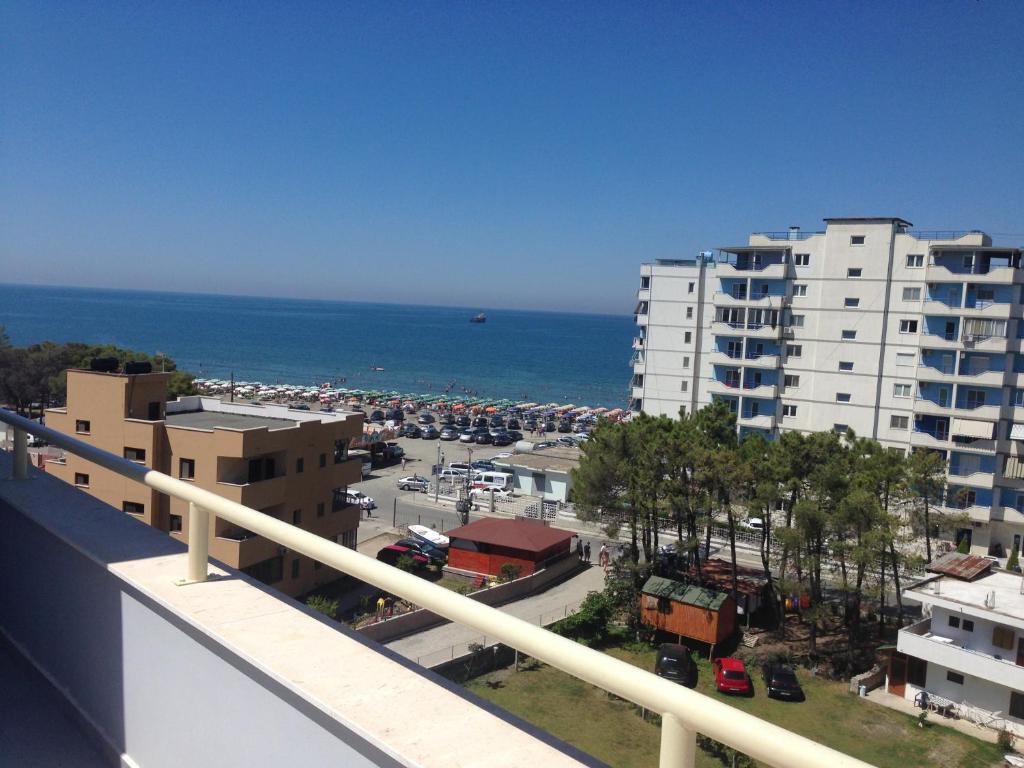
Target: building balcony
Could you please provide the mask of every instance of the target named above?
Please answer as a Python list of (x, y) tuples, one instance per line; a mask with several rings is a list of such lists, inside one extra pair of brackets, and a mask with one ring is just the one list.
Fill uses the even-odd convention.
[(644, 349), (644, 339), (639, 337), (634, 337), (632, 343), (632, 349), (636, 350), (640, 350)]
[(990, 268), (987, 272), (959, 271), (953, 271), (947, 266), (931, 263), (927, 266), (926, 278), (927, 282), (969, 282), (975, 284), (981, 283), (990, 284), (1013, 284), (1016, 270), (1010, 266)]
[(960, 442), (953, 442), (947, 446), (953, 450), (961, 452), (986, 455), (994, 454), (998, 448), (998, 444), (996, 440), (992, 440), (978, 439), (968, 443)]
[(988, 370), (976, 373), (968, 373), (962, 372), (957, 375), (957, 379), (960, 384), (967, 385), (1002, 387), (1004, 380), (1005, 372), (1001, 370)]
[(744, 383), (740, 392), (741, 396), (746, 397), (755, 397), (761, 399), (775, 399), (778, 395), (778, 385), (763, 383), (759, 385)]
[(958, 335), (950, 337), (940, 334), (935, 334), (923, 332), (920, 337), (920, 345), (922, 348), (937, 349), (959, 349), (961, 345)]
[(773, 308), (781, 308), (785, 297), (774, 295), (748, 295), (741, 297), (725, 292), (716, 292), (713, 296), (713, 301), (715, 306), (731, 307), (737, 307), (741, 306), (750, 307)]
[(998, 507), (1002, 521), (1011, 524), (1020, 525), (1024, 525), (1024, 513), (1015, 507), (1005, 506)]
[(780, 363), (780, 356), (777, 354), (766, 354), (758, 356), (747, 356), (741, 359), (741, 363), (743, 367), (765, 369), (775, 369), (779, 367)]
[(250, 507), (261, 509), (285, 503), (287, 478), (283, 475), (271, 479), (250, 483), (234, 483), (223, 481), (217, 481), (214, 492), (226, 499)]
[(935, 506), (936, 512), (940, 514), (966, 515), (971, 522), (989, 523), (991, 518), (992, 507), (974, 504), (972, 505), (960, 506), (956, 504), (939, 504)]
[(945, 450), (949, 450), (949, 435), (942, 436), (939, 434), (922, 431), (913, 431), (911, 434), (911, 445), (915, 447), (920, 447), (933, 448)]
[(737, 354), (734, 356), (726, 352), (716, 350), (709, 353), (708, 360), (714, 365), (722, 365), (736, 367), (747, 364), (741, 355)]
[(945, 371), (935, 367), (921, 363), (918, 367), (916, 373), (918, 381), (946, 383), (951, 384), (957, 382), (957, 374), (953, 371)]
[(999, 420), (1002, 406), (993, 404), (994, 405), (982, 405), (974, 407), (963, 407), (959, 406), (955, 408), (955, 415), (959, 417), (994, 422)]
[(914, 413), (944, 416), (953, 416), (952, 402), (947, 401), (944, 405), (931, 400), (920, 398), (913, 401), (913, 407)]
[(716, 272), (719, 277), (726, 278), (738, 278), (755, 277), (765, 279), (784, 279), (787, 275), (787, 265), (778, 263), (764, 266), (747, 266), (738, 268), (735, 264), (727, 262), (718, 262), (716, 266)]
[(637, 292), (637, 297), (638, 301), (643, 300), (650, 300), (651, 293), (650, 288), (640, 288)]
[(630, 390), (632, 398), (644, 398), (644, 386), (639, 386), (632, 385)]
[(634, 315), (635, 323), (639, 326), (647, 326), (649, 323), (649, 315), (650, 314), (646, 313)]
[(1007, 349), (1007, 338), (1000, 336), (982, 336), (965, 333), (961, 340), (962, 347), (967, 350), (975, 350), (982, 351), (1001, 352), (1005, 353)]
[(964, 316), (971, 317), (980, 317), (998, 319), (1007, 319), (1011, 317), (1013, 307), (1012, 303), (1005, 302), (977, 301), (974, 302), (968, 297), (968, 304), (960, 311)]
[(744, 392), (738, 383), (729, 383), (716, 379), (711, 379), (707, 385), (707, 392), (710, 394), (727, 395), (725, 396), (737, 397), (741, 396)]
[[(951, 484), (962, 485), (977, 488), (992, 489), (994, 484), (994, 474), (980, 471), (971, 472), (970, 474), (959, 474), (952, 468), (949, 469), (949, 479)], [(986, 520), (988, 516), (990, 508), (986, 507)], [(958, 447), (952, 450), (960, 450)]]
[(738, 425), (753, 428), (771, 430), (775, 428), (776, 424), (776, 419), (774, 415), (761, 414), (754, 416), (744, 415), (741, 411), (738, 415)]
[(239, 531), (232, 532), (227, 531), (215, 537), (211, 544), (210, 552), (211, 556), (234, 568), (245, 568), (268, 559), (277, 555), (280, 548), (275, 542), (246, 531)]
[[(960, 645), (959, 641), (932, 632), (930, 618), (899, 630), (897, 637), (897, 651), (955, 671), (1015, 690), (1024, 690), (1024, 666), (1018, 666), (1011, 658), (1004, 659)], [(1007, 655), (1011, 656), (1015, 652), (1007, 650)]]
[(938, 299), (925, 299), (923, 303), (922, 312), (925, 316), (959, 316), (961, 312), (961, 308), (959, 304), (953, 305)]

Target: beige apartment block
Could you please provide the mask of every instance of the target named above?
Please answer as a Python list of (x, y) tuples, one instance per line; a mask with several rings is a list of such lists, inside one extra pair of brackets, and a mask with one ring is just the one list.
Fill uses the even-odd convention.
[[(360, 480), (361, 462), (348, 457), (349, 441), (363, 432), (361, 413), (321, 413), (291, 410), (284, 406), (225, 403), (215, 398), (190, 396), (166, 403), (167, 373), (131, 374), (68, 370), (66, 407), (46, 410), (46, 425), (127, 459), (178, 478), (349, 547), (355, 548), (360, 515), (358, 508), (345, 502), (346, 487)], [(210, 519), (210, 556), (295, 597), (339, 576), (335, 571), (221, 519)], [(68, 453), (64, 460), (47, 463), (48, 472), (135, 518), (186, 542), (189, 529), (188, 506)]]

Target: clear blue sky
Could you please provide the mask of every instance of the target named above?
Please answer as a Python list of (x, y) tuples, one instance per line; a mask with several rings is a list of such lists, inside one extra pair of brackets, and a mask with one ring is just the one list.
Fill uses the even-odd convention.
[[(481, 306), (515, 306), (629, 313), (641, 262), (744, 241), (751, 230), (818, 227), (825, 216), (898, 215), (923, 228), (980, 228), (995, 233), (1024, 233), (1024, 2), (994, 0), (946, 2), (458, 3), (8, 2), (0, 10), (0, 281)], [(996, 240), (1024, 244), (1021, 234)]]

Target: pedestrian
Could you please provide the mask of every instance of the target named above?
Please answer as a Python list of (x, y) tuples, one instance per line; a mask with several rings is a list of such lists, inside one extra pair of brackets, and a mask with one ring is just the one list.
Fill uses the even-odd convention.
[(366, 505), (365, 507), (367, 519), (371, 518), (371, 509), (369, 505)]
[(602, 543), (601, 548), (599, 552), (599, 564), (606, 572), (608, 567), (609, 561), (609, 554), (607, 546), (605, 543)]
[(591, 546), (589, 542), (587, 542), (584, 547), (585, 562), (589, 564), (591, 561)]
[(407, 461), (407, 459), (403, 454), (401, 461), (401, 467), (403, 471), (405, 470)]
[(376, 614), (378, 619), (383, 617), (385, 608), (385, 601), (383, 595), (381, 595), (376, 602)]
[(392, 617), (393, 613), (394, 606), (394, 602), (393, 597), (389, 596), (384, 600), (385, 606), (385, 614), (387, 618)]
[(576, 548), (576, 552), (579, 560), (582, 562), (584, 557), (584, 553), (582, 540), (578, 538)]

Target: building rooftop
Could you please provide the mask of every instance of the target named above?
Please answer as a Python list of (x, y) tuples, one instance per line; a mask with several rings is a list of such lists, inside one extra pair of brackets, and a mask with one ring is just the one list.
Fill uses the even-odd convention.
[(897, 217), (828, 217), (823, 219), (826, 224), (831, 223), (843, 224), (864, 223), (870, 223), (877, 224), (894, 222), (905, 227), (913, 227), (912, 223), (901, 218)]
[(516, 518), (512, 519), (484, 518), (452, 530), (446, 533), (453, 543), (459, 539), (534, 552), (539, 552), (557, 544), (571, 540), (575, 534), (571, 532), (548, 526), (539, 521)]
[(264, 428), (271, 430), (291, 428), (304, 421), (335, 422), (353, 418), (361, 418), (361, 414), (346, 412), (325, 413), (318, 411), (305, 411), (274, 404), (257, 404), (226, 402), (214, 397), (188, 396), (166, 403), (166, 422), (168, 426), (208, 430), (219, 428), (237, 430)]
[(906, 597), (928, 604), (937, 605), (953, 610), (964, 611), (976, 616), (984, 616), (1024, 630), (1024, 576), (1006, 571), (995, 571), (970, 581), (946, 575), (933, 576), (910, 586), (904, 593)]
[(293, 420), (262, 416), (214, 411), (199, 410), (173, 413), (167, 413), (166, 422), (168, 426), (210, 430), (218, 428), (240, 430), (244, 430), (265, 427), (272, 430), (277, 429), (296, 427), (297, 422)]
[(712, 611), (720, 611), (728, 596), (727, 592), (686, 584), (658, 576), (652, 576), (643, 584), (642, 593), (668, 599), (684, 604), (706, 609)]
[(493, 462), (496, 467), (516, 467), (544, 472), (548, 471), (567, 472), (579, 466), (580, 458), (580, 452), (578, 448), (572, 448), (567, 447), (552, 447), (531, 453), (518, 454), (504, 459), (494, 460)]

